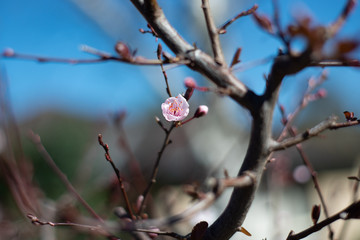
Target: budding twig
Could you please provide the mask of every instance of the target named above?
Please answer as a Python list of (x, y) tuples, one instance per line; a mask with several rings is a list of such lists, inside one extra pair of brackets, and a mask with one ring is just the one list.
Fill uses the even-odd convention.
[(202, 0), (202, 7), (204, 14), (206, 22), (208, 32), (211, 43), (212, 48), (215, 62), (222, 66), (226, 66), (225, 59), (222, 51), (218, 30), (214, 22), (210, 7), (209, 0)]
[(288, 236), (286, 240), (297, 240), (302, 239), (310, 235), (311, 234), (320, 230), (324, 227), (330, 224), (335, 221), (339, 220), (340, 219), (347, 220), (353, 218), (358, 219), (359, 217), (359, 213), (360, 201), (356, 202), (356, 203), (352, 204), (346, 208), (332, 216), (308, 228), (303, 231), (296, 234), (295, 234), (291, 231)]
[(43, 221), (38, 218), (37, 216), (30, 214), (29, 214), (26, 216), (30, 219), (33, 224), (38, 225), (48, 225), (53, 227), (62, 226), (68, 226), (72, 227), (83, 228), (93, 232), (96, 232), (100, 234), (105, 236), (110, 237), (108, 232), (106, 230), (105, 231), (103, 226), (99, 226), (82, 224), (69, 222), (64, 223), (60, 222)]
[(348, 17), (355, 7), (357, 0), (348, 0), (343, 10), (340, 15), (329, 28), (330, 36), (328, 37), (332, 37), (337, 34), (345, 22)]
[(227, 33), (226, 32), (226, 28), (231, 24), (241, 17), (249, 15), (253, 13), (257, 10), (258, 6), (256, 3), (253, 7), (245, 11), (243, 11), (231, 19), (229, 20), (225, 23), (218, 29), (218, 33), (221, 34)]
[(161, 148), (159, 152), (152, 172), (150, 181), (149, 181), (148, 185), (144, 191), (143, 196), (144, 197), (140, 207), (139, 210), (139, 216), (144, 211), (145, 207), (146, 200), (152, 186), (156, 181), (156, 179), (158, 171), (161, 158), (167, 146), (171, 143), (170, 136), (170, 135), (172, 131), (176, 126), (176, 123), (173, 123), (169, 129), (165, 129), (162, 125), (160, 121), (157, 121), (160, 126), (162, 127), (165, 132), (166, 135)]
[(104, 221), (91, 207), (80, 195), (75, 189), (68, 179), (66, 175), (61, 171), (45, 148), (42, 143), (39, 135), (36, 135), (33, 131), (29, 131), (29, 136), (30, 140), (34, 143), (38, 151), (42, 156), (47, 163), (52, 169), (55, 173), (65, 185), (69, 192), (71, 192), (75, 197), (88, 211), (91, 214), (98, 220), (102, 223), (104, 223)]
[(5, 49), (1, 55), (7, 58), (14, 58), (33, 61), (37, 61), (43, 63), (56, 63), (79, 64), (86, 64), (103, 62), (108, 61), (116, 61), (136, 65), (147, 65), (154, 66), (162, 64), (178, 64), (183, 65), (189, 64), (189, 60), (184, 60), (180, 58), (173, 58), (163, 61), (156, 59), (148, 59), (140, 56), (129, 59), (113, 56), (109, 54), (93, 48), (89, 47), (85, 47), (86, 51), (99, 57), (95, 59), (82, 59), (62, 58), (41, 56), (28, 54), (18, 53), (11, 49)]
[[(162, 61), (160, 65), (165, 81), (166, 85), (166, 92), (168, 93), (169, 97), (173, 97), (172, 96), (169, 85), (168, 80), (168, 78), (166, 72), (162, 63)], [(157, 57), (159, 61), (161, 61), (162, 49), (162, 48), (161, 44), (158, 44), (157, 53)]]
[(343, 60), (329, 60), (315, 61), (310, 63), (309, 66), (328, 67), (360, 67), (360, 60), (356, 59), (345, 59)]
[(132, 211), (132, 210), (127, 194), (124, 186), (122, 177), (121, 177), (119, 169), (116, 167), (109, 153), (109, 148), (108, 144), (105, 144), (102, 139), (102, 135), (100, 133), (98, 136), (98, 140), (99, 144), (103, 147), (105, 152), (105, 156), (106, 160), (110, 163), (117, 177), (121, 191), (125, 201), (125, 203), (129, 212), (129, 214), (133, 220), (134, 219), (136, 218)]

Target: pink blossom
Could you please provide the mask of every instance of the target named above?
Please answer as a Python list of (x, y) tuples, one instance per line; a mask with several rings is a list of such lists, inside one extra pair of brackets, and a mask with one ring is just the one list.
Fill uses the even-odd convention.
[(208, 107), (205, 105), (200, 105), (197, 109), (194, 115), (194, 118), (199, 118), (206, 115), (208, 112)]
[(167, 121), (180, 121), (184, 119), (189, 113), (189, 105), (186, 99), (180, 94), (176, 97), (171, 97), (166, 100), (161, 106), (163, 115)]

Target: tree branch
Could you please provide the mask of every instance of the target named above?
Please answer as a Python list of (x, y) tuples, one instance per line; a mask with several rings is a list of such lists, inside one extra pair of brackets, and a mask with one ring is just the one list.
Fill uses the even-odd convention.
[(159, 5), (158, 5), (156, 0), (150, 0), (146, 1), (140, 0), (130, 0), (138, 10), (152, 27), (168, 47), (178, 56), (191, 62), (188, 66), (192, 69), (202, 74), (219, 87), (228, 89), (230, 93), (229, 96), (244, 107), (248, 109), (254, 108), (253, 101), (249, 101), (249, 99), (253, 99), (255, 95), (252, 91), (248, 90), (246, 86), (234, 76), (230, 69), (218, 65), (214, 60), (214, 59), (199, 49), (195, 49), (192, 45), (185, 41), (177, 32), (168, 21)]
[(339, 220), (340, 219), (347, 220), (353, 218), (358, 219), (359, 217), (359, 213), (360, 201), (357, 202), (349, 206), (343, 210), (332, 216), (318, 223), (299, 233), (295, 234), (291, 231), (289, 235), (286, 240), (297, 240), (302, 239), (310, 235), (311, 234), (320, 230), (324, 227), (330, 224), (335, 221)]
[(273, 152), (274, 151), (283, 150), (289, 147), (293, 146), (319, 134), (324, 131), (328, 129), (332, 129), (330, 130), (341, 128), (353, 126), (358, 125), (360, 125), (360, 121), (358, 120), (340, 123), (336, 123), (337, 117), (333, 116), (332, 116), (328, 118), (328, 119), (321, 122), (312, 128), (304, 132), (293, 137), (288, 138), (280, 142), (273, 142), (272, 146), (270, 146), (269, 151)]
[(226, 28), (232, 24), (234, 22), (241, 17), (249, 15), (253, 13), (257, 10), (258, 6), (256, 3), (253, 7), (245, 11), (243, 11), (231, 19), (226, 22), (218, 29), (218, 33), (221, 34), (227, 33), (226, 32)]
[(346, 59), (344, 60), (325, 60), (313, 62), (312, 62), (308, 65), (310, 66), (327, 67), (350, 67), (348, 66), (355, 67), (360, 67), (360, 61), (357, 59)]
[(92, 54), (98, 56), (98, 58), (92, 59), (82, 59), (62, 58), (41, 56), (19, 53), (16, 52), (12, 49), (5, 49), (1, 56), (11, 58), (16, 58), (26, 60), (37, 61), (41, 63), (57, 63), (78, 64), (86, 64), (103, 62), (108, 61), (116, 61), (129, 64), (136, 65), (146, 65), (155, 66), (165, 64), (189, 64), (189, 61), (178, 58), (169, 58), (164, 61), (157, 59), (147, 59), (143, 57), (139, 56), (128, 59), (114, 56), (110, 54), (85, 46), (83, 50)]
[(280, 142), (274, 142), (273, 146), (269, 147), (269, 151), (273, 152), (274, 151), (283, 150), (289, 147), (293, 146), (319, 134), (324, 131), (331, 128), (331, 127), (335, 126), (337, 118), (338, 117), (332, 116), (327, 119), (321, 122), (312, 128), (307, 130), (304, 132), (293, 137), (288, 138)]
[(202, 7), (204, 14), (208, 32), (214, 56), (215, 62), (219, 64), (219, 65), (226, 66), (226, 64), (222, 50), (218, 32), (218, 30), (215, 24), (211, 11), (210, 7), (209, 0), (202, 0)]

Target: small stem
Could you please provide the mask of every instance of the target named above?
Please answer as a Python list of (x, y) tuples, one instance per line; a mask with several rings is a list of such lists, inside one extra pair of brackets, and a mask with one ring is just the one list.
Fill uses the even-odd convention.
[(116, 167), (109, 153), (109, 148), (108, 144), (104, 144), (103, 139), (102, 141), (102, 136), (100, 133), (98, 136), (98, 141), (100, 145), (104, 148), (105, 152), (105, 156), (106, 160), (110, 163), (117, 177), (121, 191), (125, 201), (127, 208), (132, 219), (136, 219), (135, 215), (134, 215), (128, 198), (123, 182), (119, 169)]
[[(297, 144), (296, 147), (296, 148), (300, 155), (304, 163), (307, 167), (311, 175), (314, 185), (319, 197), (324, 210), (325, 216), (327, 218), (329, 218), (329, 215), (327, 206), (324, 198), (318, 181), (316, 172), (313, 167), (309, 159), (305, 153), (303, 149), (301, 144)], [(328, 226), (329, 234), (329, 238), (332, 240), (334, 235), (334, 233), (332, 229), (330, 223)], [(294, 137), (296, 135), (295, 131), (293, 127), (290, 127), (289, 129), (290, 135)]]
[(35, 145), (38, 151), (42, 156), (47, 163), (53, 170), (60, 179), (65, 185), (69, 192), (71, 192), (75, 197), (88, 211), (90, 213), (98, 220), (102, 223), (104, 223), (104, 221), (78, 193), (70, 182), (67, 177), (60, 169), (56, 164), (41, 142), (40, 136), (36, 135), (33, 131), (30, 131), (29, 134), (30, 139)]
[(298, 240), (306, 237), (311, 234), (320, 230), (324, 227), (328, 225), (337, 220), (342, 219), (340, 218), (340, 214), (341, 213), (337, 214), (320, 222), (305, 230), (297, 234), (290, 234), (287, 238), (286, 240)]
[(165, 149), (170, 143), (170, 142), (169, 138), (172, 131), (176, 126), (176, 123), (173, 123), (169, 129), (164, 129), (166, 135), (161, 148), (159, 152), (152, 172), (151, 179), (148, 184), (147, 188), (144, 190), (143, 197), (144, 197), (140, 207), (139, 210), (139, 214), (141, 215), (145, 208), (145, 204), (148, 194), (149, 193), (152, 186), (156, 181), (156, 179), (159, 167), (160, 161)]
[(183, 125), (189, 122), (195, 118), (193, 117), (190, 118), (182, 122), (181, 121), (181, 125)]
[(241, 17), (249, 15), (253, 13), (257, 10), (258, 6), (256, 3), (253, 7), (247, 10), (240, 13), (231, 19), (229, 20), (225, 23), (218, 29), (218, 33), (221, 34), (225, 33), (226, 32), (226, 28), (235, 21)]
[(130, 62), (129, 60), (109, 55), (105, 55), (102, 53), (98, 53), (102, 55), (98, 55), (93, 52), (92, 53), (99, 57), (95, 59), (76, 59), (66, 58), (48, 57), (17, 53), (14, 52), (10, 55), (2, 52), (1, 56), (8, 58), (14, 58), (33, 61), (37, 61), (43, 63), (56, 63), (79, 64), (86, 64), (103, 62), (108, 61), (116, 61), (129, 64), (136, 65), (141, 65), (156, 66), (162, 64), (185, 64), (183, 65), (189, 64), (189, 61), (178, 58), (170, 59), (170, 61), (163, 61), (156, 59), (149, 59), (142, 57), (134, 57)]
[(169, 96), (169, 97), (173, 97), (172, 96), (169, 85), (168, 80), (168, 78), (162, 62), (161, 60), (161, 56), (162, 50), (161, 44), (158, 45), (157, 54), (158, 60), (161, 62), (160, 65), (165, 81), (166, 85), (166, 90)]
[(358, 59), (346, 59), (344, 60), (325, 60), (313, 62), (312, 62), (308, 65), (310, 66), (327, 67), (347, 67), (351, 66), (352, 67), (360, 67), (360, 60)]
[(222, 50), (219, 37), (218, 30), (214, 22), (210, 7), (209, 0), (202, 0), (202, 7), (204, 14), (208, 32), (210, 39), (213, 52), (215, 61), (217, 63), (220, 65), (224, 66), (226, 65), (222, 51)]
[(279, 7), (278, 0), (273, 0), (274, 12), (274, 23), (277, 29), (277, 33), (278, 35), (285, 45), (288, 52), (290, 52), (290, 43), (286, 36), (282, 30), (280, 23), (279, 11)]
[(341, 211), (330, 217), (329, 217), (322, 221), (308, 228), (303, 231), (296, 234), (294, 234), (291, 231), (286, 240), (298, 240), (306, 237), (315, 232), (319, 231), (319, 230), (337, 220), (341, 219), (348, 220), (352, 218), (358, 218), (359, 205), (360, 203), (359, 201), (356, 202), (350, 205)]

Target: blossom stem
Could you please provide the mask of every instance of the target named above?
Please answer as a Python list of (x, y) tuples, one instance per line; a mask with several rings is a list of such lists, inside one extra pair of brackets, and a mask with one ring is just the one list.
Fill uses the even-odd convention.
[(181, 122), (181, 125), (183, 125), (189, 122), (195, 118), (196, 117), (192, 117), (190, 118), (185, 121)]
[(146, 206), (147, 205), (145, 205), (148, 194), (149, 193), (152, 186), (156, 181), (156, 179), (160, 163), (160, 161), (167, 146), (171, 143), (170, 136), (170, 135), (172, 131), (176, 126), (177, 124), (174, 122), (170, 127), (169, 129), (165, 129), (165, 138), (163, 142), (163, 144), (159, 152), (152, 172), (151, 179), (148, 184), (148, 185), (143, 194), (143, 200), (139, 209), (139, 214), (140, 216), (143, 212)]

